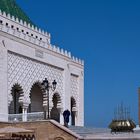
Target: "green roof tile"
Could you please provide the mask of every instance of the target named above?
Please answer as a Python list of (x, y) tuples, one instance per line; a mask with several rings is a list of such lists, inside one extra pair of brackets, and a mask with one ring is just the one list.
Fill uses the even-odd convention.
[(22, 10), (17, 4), (15, 0), (0, 0), (0, 8), (2, 12), (6, 12), (6, 14), (10, 13), (8, 14), (12, 15), (17, 18), (27, 22), (27, 23), (31, 23), (29, 24), (34, 25), (30, 19), (24, 12), (23, 10), (22, 12)]

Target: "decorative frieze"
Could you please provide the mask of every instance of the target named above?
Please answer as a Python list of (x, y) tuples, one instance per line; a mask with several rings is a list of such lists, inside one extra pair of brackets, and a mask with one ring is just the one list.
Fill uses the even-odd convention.
[(43, 51), (36, 49), (35, 51), (35, 55), (36, 57), (43, 58), (44, 56)]

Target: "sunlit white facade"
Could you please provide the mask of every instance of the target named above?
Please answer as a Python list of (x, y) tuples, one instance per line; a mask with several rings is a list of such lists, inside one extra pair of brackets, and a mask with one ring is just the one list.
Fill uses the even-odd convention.
[[(0, 90), (0, 121), (8, 121), (8, 114), (22, 114), (23, 116), (22, 120), (26, 122), (28, 114), (32, 113), (43, 112), (47, 107), (47, 97), (46, 93), (42, 88), (41, 82), (46, 78), (51, 82), (55, 79), (57, 82), (57, 86), (55, 91), (50, 91), (49, 104), (49, 111), (51, 116), (55, 116), (55, 111), (57, 111), (58, 119), (63, 124), (63, 118), (62, 114), (65, 109), (69, 109), (71, 112), (71, 124), (75, 125), (84, 126), (84, 66), (83, 61), (75, 57), (71, 57), (71, 53), (57, 47), (51, 44), (51, 39), (50, 34), (39, 29), (21, 20), (15, 19), (13, 16), (7, 15), (3, 12), (0, 12)], [(56, 106), (53, 113), (54, 104), (58, 104)]]

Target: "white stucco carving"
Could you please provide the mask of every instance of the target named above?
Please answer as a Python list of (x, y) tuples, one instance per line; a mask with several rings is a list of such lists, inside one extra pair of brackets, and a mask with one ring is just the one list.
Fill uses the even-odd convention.
[(57, 86), (56, 90), (61, 94), (59, 95), (63, 95), (63, 72), (62, 70), (40, 62), (38, 62), (29, 58), (21, 56), (20, 55), (9, 52), (8, 53), (8, 87), (9, 103), (11, 100), (11, 92), (12, 86), (16, 83), (20, 84), (21, 88), (22, 87), (24, 94), (24, 99), (23, 97), (24, 102), (29, 102), (29, 94), (33, 84), (38, 81), (42, 82), (46, 76), (51, 83), (54, 79), (57, 81)]
[(76, 108), (74, 109), (78, 110), (79, 99), (78, 88), (79, 87), (78, 84), (78, 76), (71, 74), (71, 97), (73, 97), (75, 99), (76, 103)]

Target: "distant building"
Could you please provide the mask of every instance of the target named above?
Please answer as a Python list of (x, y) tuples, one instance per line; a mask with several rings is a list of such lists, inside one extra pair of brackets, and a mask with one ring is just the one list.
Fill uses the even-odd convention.
[(0, 121), (4, 121), (13, 120), (19, 121), (21, 120), (26, 121), (29, 119), (43, 119), (42, 115), (44, 111), (47, 107), (47, 96), (45, 91), (42, 87), (42, 82), (46, 77), (50, 83), (56, 80), (57, 84), (55, 91), (50, 91), (49, 104), (49, 110), (51, 118), (63, 123), (63, 116), (62, 114), (65, 109), (69, 109), (71, 113), (71, 124), (74, 125), (84, 126), (84, 66), (83, 61), (75, 57), (71, 56), (71, 53), (58, 47), (51, 44), (51, 37), (49, 33), (45, 32), (39, 28), (35, 26), (35, 25), (18, 6), (14, 0), (0, 0), (0, 62)]

